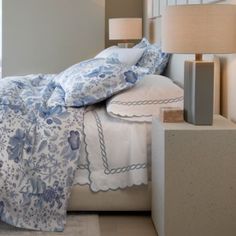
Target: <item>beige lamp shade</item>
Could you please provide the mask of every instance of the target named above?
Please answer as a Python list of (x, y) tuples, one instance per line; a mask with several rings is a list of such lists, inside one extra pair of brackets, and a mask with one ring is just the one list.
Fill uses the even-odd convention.
[(173, 6), (169, 6), (164, 13), (162, 21), (162, 46), (164, 52), (175, 53), (193, 53), (197, 54), (208, 53), (232, 53), (236, 52), (236, 5), (225, 5), (210, 4), (208, 5), (191, 5)]
[(141, 39), (142, 37), (142, 19), (140, 18), (111, 18), (113, 19), (109, 19), (109, 39), (112, 40), (128, 40)]

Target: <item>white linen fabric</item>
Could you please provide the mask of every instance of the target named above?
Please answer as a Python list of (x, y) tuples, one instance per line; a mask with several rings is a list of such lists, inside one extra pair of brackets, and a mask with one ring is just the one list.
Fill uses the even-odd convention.
[(156, 75), (147, 75), (144, 79), (139, 82), (132, 90), (118, 94), (111, 98), (107, 103), (107, 112), (111, 115), (123, 119), (130, 121), (143, 122), (151, 122), (153, 116), (159, 117), (160, 109), (162, 107), (178, 107), (183, 108), (183, 89), (173, 83), (173, 81), (168, 78), (164, 76)]
[(109, 47), (103, 50), (94, 57), (97, 58), (107, 58), (110, 53), (113, 49), (119, 49), (119, 47), (115, 45), (110, 47)]
[(79, 171), (76, 173), (74, 185), (77, 184), (83, 185), (88, 184), (93, 192), (121, 189), (135, 185), (148, 184), (151, 147), (151, 129), (150, 124), (142, 123), (129, 122), (114, 118), (107, 114), (105, 106), (91, 110), (85, 113), (84, 122), (84, 130), (85, 136), (84, 143), (81, 147)]
[(124, 64), (131, 66), (136, 65), (137, 63), (141, 58), (145, 50), (146, 49), (138, 48), (121, 48), (114, 46), (104, 50), (96, 56), (95, 55), (95, 59), (102, 58), (104, 59), (109, 58), (113, 58), (120, 61), (123, 65)]

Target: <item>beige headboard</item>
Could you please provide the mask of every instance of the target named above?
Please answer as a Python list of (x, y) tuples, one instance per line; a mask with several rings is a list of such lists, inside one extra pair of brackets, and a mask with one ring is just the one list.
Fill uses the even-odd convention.
[[(220, 57), (221, 65), (221, 111), (224, 116), (227, 117), (233, 121), (236, 122), (236, 74), (236, 55), (234, 54), (232, 55), (222, 56)], [(236, 4), (236, 0), (228, 0), (223, 3), (233, 4)]]
[(229, 55), (220, 58), (221, 64), (221, 111), (224, 116), (227, 117), (236, 123), (236, 55)]

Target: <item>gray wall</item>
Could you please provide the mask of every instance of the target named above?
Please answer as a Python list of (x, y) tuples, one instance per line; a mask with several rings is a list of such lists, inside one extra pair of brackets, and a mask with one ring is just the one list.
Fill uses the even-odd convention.
[(28, 74), (33, 73), (57, 73), (75, 63), (93, 56), (99, 51), (104, 48), (105, 16), (105, 0), (3, 0), (3, 76)]
[[(117, 41), (110, 41), (108, 35), (109, 34), (108, 29), (108, 22), (109, 18), (116, 18), (131, 17), (135, 17), (142, 18), (143, 16), (143, 0), (106, 0), (106, 20), (105, 24), (106, 26), (105, 35), (106, 43), (106, 47), (116, 44), (117, 44)], [(138, 41), (134, 41), (132, 42), (136, 42)]]

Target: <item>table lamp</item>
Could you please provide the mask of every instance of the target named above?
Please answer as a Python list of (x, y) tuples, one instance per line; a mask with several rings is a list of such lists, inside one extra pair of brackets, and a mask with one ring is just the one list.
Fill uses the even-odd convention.
[(197, 125), (212, 125), (213, 121), (213, 107), (214, 85), (214, 62), (203, 61), (203, 57), (202, 54), (219, 54), (232, 53), (236, 52), (236, 5), (207, 4), (205, 5), (191, 5), (169, 6), (163, 14), (162, 25), (162, 51), (170, 53), (195, 54), (195, 61), (185, 61), (184, 90), (184, 119), (189, 123)]
[(142, 18), (112, 18), (110, 19), (109, 20), (109, 40), (117, 40), (123, 42), (119, 44), (117, 44), (121, 47), (128, 47), (129, 43), (129, 40), (134, 40), (141, 39), (142, 37)]

